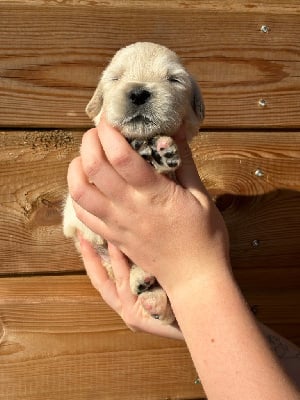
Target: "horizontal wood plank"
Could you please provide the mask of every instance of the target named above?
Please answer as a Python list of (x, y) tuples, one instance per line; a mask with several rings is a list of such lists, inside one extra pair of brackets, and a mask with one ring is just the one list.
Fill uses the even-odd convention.
[[(231, 237), (232, 260), (235, 268), (270, 268), (270, 279), (275, 268), (299, 268), (300, 262), (299, 243), (300, 239), (300, 135), (296, 132), (207, 132), (203, 132), (192, 142), (192, 150), (201, 176), (208, 189), (214, 197), (225, 218)], [(61, 212), (64, 197), (67, 191), (66, 178), (68, 164), (78, 152), (81, 136), (79, 131), (57, 131), (50, 131), (0, 132), (0, 251), (1, 274), (47, 273), (82, 270), (82, 264), (72, 242), (63, 237), (61, 226)], [(258, 168), (262, 172), (262, 176), (254, 175)]]
[[(159, 398), (194, 399), (200, 398), (204, 395), (201, 386), (194, 384), (196, 373), (187, 350), (182, 342), (129, 331), (119, 317), (104, 304), (86, 276), (0, 278), (0, 393), (7, 400), (22, 400), (62, 398), (74, 400), (92, 398), (119, 399), (121, 392), (124, 399), (155, 399)], [(299, 317), (300, 294), (299, 290), (265, 290), (264, 292), (252, 290), (245, 293), (250, 306), (254, 306), (259, 319), (300, 345), (300, 322)]]
[(0, 241), (1, 273), (28, 272), (38, 272), (60, 271), (83, 269), (73, 246), (65, 240), (62, 231), (62, 216), (63, 202), (67, 192), (66, 183), (67, 168), (71, 159), (78, 154), (81, 132), (47, 131), (41, 132), (29, 131), (27, 132), (0, 132)]
[[(300, 27), (298, 22), (300, 6), (298, 1), (291, 1), (287, 7), (275, 2), (273, 6), (254, 2), (251, 7), (242, 6), (235, 2), (209, 2), (204, 7), (202, 2), (189, 2), (187, 7), (181, 2), (151, 2), (139, 1), (125, 2), (80, 1), (46, 2), (1, 1), (0, 8), (2, 22), (0, 28), (1, 43), (0, 48), (0, 127), (22, 127), (69, 128), (90, 126), (90, 122), (84, 113), (84, 109), (97, 83), (99, 75), (117, 49), (138, 40), (155, 41), (172, 48), (181, 56), (185, 64), (202, 86), (207, 112), (206, 127), (300, 127), (300, 70), (299, 45)], [(259, 31), (263, 23), (271, 28), (267, 34)], [(267, 102), (267, 107), (261, 107), (257, 104), (263, 97)]]
[(252, 268), (265, 266), (276, 267), (300, 267), (300, 254), (299, 249), (300, 235), (300, 136), (298, 132), (291, 133), (279, 132), (242, 132), (238, 133), (222, 132), (216, 133), (204, 132), (196, 138), (192, 145), (193, 154), (201, 177), (205, 185), (213, 196), (226, 221), (229, 230), (232, 246), (232, 258), (234, 266)]
[(86, 277), (40, 277), (0, 279), (0, 320), (1, 324), (0, 359), (0, 393), (6, 400), (61, 399), (83, 400), (96, 398), (107, 399), (146, 399), (168, 398), (189, 399), (202, 397), (203, 393), (201, 386), (193, 384), (197, 376), (188, 352), (183, 342), (165, 339), (145, 334), (131, 332), (116, 314), (111, 311), (101, 300)]
[[(239, 195), (244, 195), (248, 196), (268, 193), (278, 189), (292, 190), (299, 191), (300, 132), (272, 131), (225, 131), (213, 132), (202, 130), (198, 136), (191, 143), (192, 152), (200, 174), (204, 183), (211, 193)], [(255, 173), (259, 170), (263, 173), (259, 176)]]
[[(248, 12), (249, 14), (258, 12), (262, 13), (277, 14), (299, 14), (300, 0), (290, 0), (288, 4), (283, 3), (282, 0), (274, 0), (271, 2), (262, 2), (254, 0), (250, 4), (245, 2), (241, 2), (237, 0), (225, 0), (221, 2), (218, 0), (207, 0), (204, 2), (200, 2), (197, 0), (188, 0), (187, 2), (183, 2), (180, 0), (153, 0), (150, 2), (146, 0), (127, 0), (126, 5), (132, 8), (141, 8), (146, 9), (151, 8), (168, 9), (172, 8), (185, 10), (187, 8), (205, 11), (232, 12)], [(105, 5), (112, 7), (124, 7), (124, 0), (54, 0), (50, 2), (47, 0), (0, 0), (0, 3), (5, 4), (9, 4), (13, 3), (18, 4), (25, 4), (38, 6), (45, 5), (55, 7), (73, 5), (88, 7), (101, 6)]]
[(92, 124), (83, 112), (101, 73), (117, 49), (135, 41), (154, 41), (170, 47), (179, 54), (187, 68), (201, 85), (206, 105), (205, 127), (190, 145), (201, 178), (224, 216), (230, 235), (232, 263), (235, 277), (250, 307), (258, 319), (300, 346), (300, 41), (300, 0), (261, 2), (177, 0), (50, 0), (0, 0), (0, 141), (0, 398), (5, 400), (102, 399), (112, 400), (205, 399), (201, 385), (194, 385), (197, 375), (186, 347), (182, 342), (129, 331), (123, 322), (102, 300), (84, 273), (82, 262), (71, 241), (64, 238), (61, 227), (63, 202), (67, 191), (66, 176), (69, 162), (77, 155), (83, 130)]

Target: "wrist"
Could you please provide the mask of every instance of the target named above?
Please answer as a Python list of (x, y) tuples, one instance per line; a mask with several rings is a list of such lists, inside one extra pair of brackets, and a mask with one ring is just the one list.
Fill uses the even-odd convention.
[(206, 256), (205, 260), (198, 257), (192, 257), (188, 260), (180, 261), (180, 263), (172, 263), (172, 267), (166, 268), (161, 268), (161, 276), (156, 275), (160, 284), (167, 293), (170, 298), (177, 295), (180, 292), (188, 292), (189, 288), (194, 287), (200, 287), (209, 283), (212, 283), (225, 278), (233, 278), (231, 265), (229, 257), (225, 252), (217, 257), (214, 253), (211, 257)]
[(201, 303), (202, 299), (205, 303), (207, 297), (220, 295), (223, 287), (229, 284), (227, 283), (236, 285), (234, 279), (229, 261), (225, 260), (205, 271), (200, 267), (192, 269), (197, 272), (190, 276), (182, 277), (163, 286), (166, 291), (173, 308), (176, 314), (175, 308), (181, 308), (185, 309), (187, 304), (194, 301)]

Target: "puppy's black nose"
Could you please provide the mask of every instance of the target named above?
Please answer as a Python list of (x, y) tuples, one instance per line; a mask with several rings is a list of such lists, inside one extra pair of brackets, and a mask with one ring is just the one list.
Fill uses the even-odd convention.
[(139, 106), (144, 104), (147, 102), (151, 95), (151, 93), (147, 90), (140, 88), (136, 88), (129, 92), (129, 97), (132, 103)]

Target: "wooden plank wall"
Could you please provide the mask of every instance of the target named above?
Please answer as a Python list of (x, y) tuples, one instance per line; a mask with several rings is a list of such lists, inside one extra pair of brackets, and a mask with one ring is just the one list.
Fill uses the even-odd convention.
[(215, 1), (107, 0), (60, 0), (0, 1), (0, 323), (0, 398), (5, 400), (154, 399), (194, 399), (205, 398), (201, 385), (194, 385), (196, 374), (184, 343), (130, 332), (123, 323), (101, 300), (84, 274), (82, 264), (71, 243), (64, 239), (61, 230), (61, 204), (66, 188), (67, 163), (77, 154), (82, 132), (92, 125), (83, 112), (101, 71), (118, 48), (139, 40), (159, 42), (175, 50), (202, 86), (207, 110), (207, 117), (202, 131), (192, 144), (193, 153), (201, 176), (223, 213), (230, 231), (234, 271), (246, 297), (260, 319), (300, 345), (300, 95), (300, 2), (296, 0), (264, 2)]

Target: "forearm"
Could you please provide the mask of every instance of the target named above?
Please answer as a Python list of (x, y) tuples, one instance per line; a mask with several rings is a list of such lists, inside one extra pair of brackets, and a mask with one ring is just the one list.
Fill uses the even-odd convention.
[(284, 369), (297, 386), (300, 389), (300, 349), (296, 345), (292, 343), (288, 340), (272, 330), (268, 327), (263, 324), (259, 323), (259, 326), (261, 331), (265, 337), (272, 351), (275, 355)]
[(169, 293), (173, 309), (188, 346), (201, 381), (210, 400), (221, 399), (239, 400), (268, 399), (299, 399), (298, 394), (280, 367), (259, 329), (228, 269), (224, 267), (213, 274), (205, 274), (194, 281), (189, 282), (188, 287)]
[[(84, 135), (81, 150), (81, 157), (74, 160), (69, 167), (68, 182), (77, 217), (94, 232), (109, 241), (136, 264), (157, 278), (169, 296), (178, 321), (209, 399), (251, 400), (278, 399), (293, 400), (299, 397), (277, 364), (275, 359), (230, 274), (230, 268), (225, 261), (228, 256), (228, 234), (222, 217), (205, 190), (197, 174), (197, 170), (185, 145), (178, 145), (183, 164), (176, 175), (182, 186), (156, 173), (139, 155), (135, 153), (124, 138), (115, 130), (102, 121), (102, 125)], [(123, 317), (120, 298), (115, 298), (114, 303)], [(187, 253), (193, 261), (185, 264)], [(116, 279), (119, 288), (122, 280)], [(138, 303), (131, 300), (133, 307)]]

